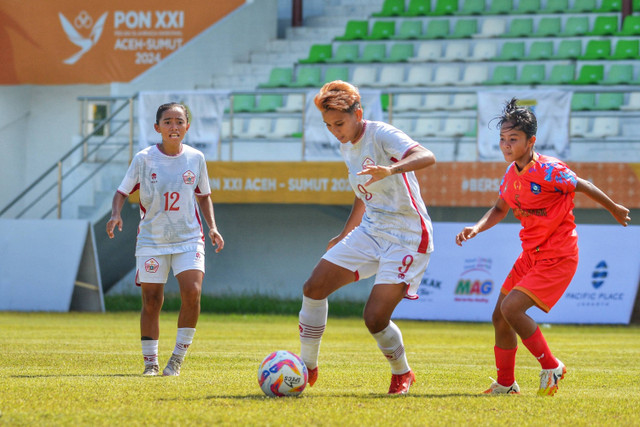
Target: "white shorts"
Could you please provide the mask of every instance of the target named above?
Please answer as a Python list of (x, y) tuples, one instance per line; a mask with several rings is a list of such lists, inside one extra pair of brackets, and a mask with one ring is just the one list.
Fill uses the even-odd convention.
[(417, 299), (416, 293), (421, 282), (429, 262), (430, 254), (418, 253), (400, 245), (371, 235), (367, 233), (358, 226), (353, 231), (324, 254), (323, 259), (354, 272), (357, 280), (376, 275), (375, 284), (392, 284), (403, 283), (407, 284), (406, 298)]
[(136, 256), (136, 283), (138, 286), (142, 283), (166, 283), (170, 269), (173, 269), (174, 277), (180, 273), (187, 270), (196, 270), (205, 271), (204, 253), (199, 251), (181, 253), (151, 256)]

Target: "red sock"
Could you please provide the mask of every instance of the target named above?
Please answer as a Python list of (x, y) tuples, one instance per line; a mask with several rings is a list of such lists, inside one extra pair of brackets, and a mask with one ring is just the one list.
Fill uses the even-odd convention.
[(497, 370), (497, 382), (501, 385), (508, 387), (512, 385), (515, 380), (515, 376), (514, 372), (517, 347), (513, 349), (504, 349), (494, 346), (494, 351)]
[(558, 366), (558, 362), (552, 354), (544, 337), (541, 332), (538, 326), (533, 335), (526, 339), (522, 339), (522, 342), (527, 348), (541, 364), (542, 369), (554, 369)]

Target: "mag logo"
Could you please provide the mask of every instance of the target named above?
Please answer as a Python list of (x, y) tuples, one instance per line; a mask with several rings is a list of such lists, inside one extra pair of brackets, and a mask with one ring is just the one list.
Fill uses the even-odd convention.
[(491, 269), (493, 262), (491, 258), (476, 257), (464, 260), (463, 272), (461, 274), (455, 289), (455, 294), (454, 301), (468, 302), (489, 303), (489, 297), (494, 287), (494, 282), (491, 273)]

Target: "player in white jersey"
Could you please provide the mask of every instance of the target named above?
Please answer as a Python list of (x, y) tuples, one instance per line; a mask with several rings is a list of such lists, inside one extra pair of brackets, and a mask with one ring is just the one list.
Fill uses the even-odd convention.
[(351, 212), (341, 233), (330, 241), (326, 252), (303, 286), (303, 302), (299, 317), (301, 356), (309, 370), (309, 383), (312, 387), (317, 380), (319, 347), (326, 324), (328, 311), (327, 297), (341, 287), (360, 279), (376, 275), (374, 284), (364, 310), (365, 324), (390, 364), (392, 377), (388, 394), (406, 394), (416, 377), (408, 364), (400, 330), (390, 319), (394, 309), (403, 298), (417, 299), (416, 293), (433, 251), (432, 225), (420, 193), (419, 185), (413, 171), (433, 165), (436, 161), (433, 153), (393, 126), (381, 122), (364, 121), (358, 89), (347, 82), (335, 81), (324, 85), (314, 100), (328, 129), (341, 143), (341, 152), (348, 168), (350, 183), (356, 195)]
[(138, 230), (136, 249), (136, 284), (142, 288), (141, 343), (145, 366), (144, 375), (155, 375), (159, 373), (158, 357), (159, 317), (164, 298), (164, 286), (171, 268), (179, 284), (181, 297), (181, 304), (175, 348), (162, 375), (178, 376), (187, 350), (192, 342), (200, 310), (200, 299), (204, 270), (204, 235), (198, 209), (199, 205), (203, 218), (209, 227), (209, 236), (217, 252), (223, 249), (224, 241), (216, 226), (205, 159), (201, 152), (182, 143), (189, 126), (186, 107), (177, 103), (162, 104), (158, 109), (154, 128), (162, 137), (161, 143), (142, 150), (136, 154), (123, 180), (113, 198), (111, 217), (106, 227), (109, 237), (113, 239), (116, 226), (121, 232), (123, 223), (120, 212), (127, 197), (136, 190), (140, 189), (140, 212), (141, 218)]

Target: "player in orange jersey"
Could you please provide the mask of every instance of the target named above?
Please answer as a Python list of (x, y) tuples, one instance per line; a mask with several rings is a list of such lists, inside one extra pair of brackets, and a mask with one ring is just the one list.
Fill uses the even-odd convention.
[(520, 392), (514, 373), (518, 334), (525, 346), (541, 364), (539, 395), (554, 395), (558, 388), (558, 382), (566, 372), (564, 364), (553, 356), (536, 322), (525, 313), (534, 305), (547, 313), (562, 296), (572, 279), (578, 264), (577, 236), (573, 212), (575, 192), (582, 192), (608, 210), (621, 225), (626, 226), (630, 220), (628, 209), (614, 202), (602, 191), (591, 183), (579, 177), (564, 163), (557, 159), (535, 152), (537, 121), (535, 115), (528, 109), (517, 105), (517, 101), (514, 97), (506, 105), (501, 116), (497, 117), (500, 130), (500, 147), (506, 161), (510, 163), (500, 185), (499, 197), (492, 208), (474, 225), (463, 229), (456, 237), (456, 243), (461, 246), (463, 242), (492, 227), (502, 220), (511, 208), (523, 226), (520, 235), (523, 250), (503, 284), (492, 318), (495, 331), (495, 344), (494, 348), (498, 377), (484, 393), (491, 394), (516, 394)]

